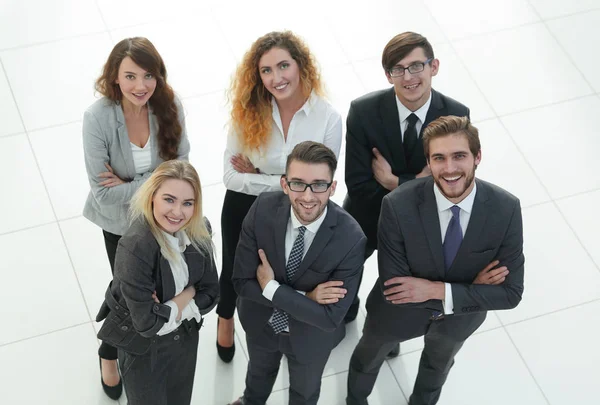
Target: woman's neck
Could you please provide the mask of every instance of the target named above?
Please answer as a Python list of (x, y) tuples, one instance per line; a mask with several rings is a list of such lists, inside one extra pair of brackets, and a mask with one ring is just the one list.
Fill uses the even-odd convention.
[(289, 114), (293, 115), (299, 110), (300, 110), (305, 103), (306, 99), (300, 92), (299, 96), (284, 100), (280, 101), (279, 100), (275, 100), (279, 109), (280, 113)]
[(145, 104), (141, 106), (137, 106), (135, 105), (125, 98), (123, 98), (121, 102), (122, 107), (124, 115), (129, 116), (133, 116), (138, 117), (145, 114), (147, 110), (147, 104)]

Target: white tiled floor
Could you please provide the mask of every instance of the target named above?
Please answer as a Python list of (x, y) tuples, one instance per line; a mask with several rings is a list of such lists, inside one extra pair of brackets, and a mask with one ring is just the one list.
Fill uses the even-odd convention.
[[(336, 1), (306, 0), (300, 5), (233, 1), (151, 0), (8, 0), (1, 3), (0, 20), (0, 183), (4, 187), (0, 204), (0, 273), (4, 287), (0, 334), (0, 404), (109, 404), (99, 385), (94, 318), (110, 275), (100, 230), (80, 216), (88, 187), (83, 163), (80, 132), (83, 111), (94, 99), (93, 84), (112, 46), (124, 36), (146, 35), (155, 43), (167, 65), (170, 82), (183, 100), (192, 149), (191, 158), (203, 178), (204, 209), (214, 228), (217, 257), (220, 262), (220, 212), (224, 191), (221, 163), (228, 115), (224, 92), (237, 62), (257, 35), (288, 27), (304, 37), (320, 62), (331, 102), (345, 117), (351, 100), (367, 92), (388, 86), (378, 61), (385, 42), (398, 31), (413, 30), (428, 35), (442, 64), (433, 86), (468, 105), (481, 132), (483, 159), (478, 175), (510, 190), (522, 200), (525, 230), (526, 286), (523, 303), (514, 311), (493, 313), (459, 354), (439, 403), (445, 405), (489, 404), (566, 405), (598, 402), (597, 386), (600, 354), (597, 343), (600, 302), (600, 222), (599, 130), (594, 118), (600, 111), (600, 78), (596, 71), (600, 33), (600, 0), (456, 0), (359, 0)], [(243, 329), (236, 325), (238, 351), (233, 363), (226, 365), (218, 360), (215, 347), (216, 317), (211, 313), (201, 334), (193, 404), (222, 405), (242, 392), (247, 361)], [(402, 355), (384, 365), (371, 400), (372, 404), (406, 405), (415, 377), (423, 339), (405, 342)], [(323, 378), (321, 405), (344, 404), (348, 360), (364, 322), (364, 306), (356, 322), (348, 326), (348, 337), (332, 354)], [(282, 372), (269, 403), (273, 405), (287, 402), (287, 371)], [(361, 295), (363, 303), (376, 276), (376, 258), (367, 262)], [(340, 204), (346, 192), (341, 169), (336, 176), (340, 184), (334, 200)]]

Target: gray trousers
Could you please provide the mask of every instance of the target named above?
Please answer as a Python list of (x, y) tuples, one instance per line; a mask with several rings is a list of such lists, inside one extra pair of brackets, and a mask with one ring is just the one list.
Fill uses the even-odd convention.
[(430, 320), (426, 314), (420, 323), (416, 322), (408, 324), (401, 335), (393, 336), (383, 336), (374, 332), (372, 327), (368, 326), (374, 321), (367, 316), (363, 334), (351, 357), (348, 378), (348, 395), (346, 399), (347, 405), (368, 405), (367, 397), (371, 394), (379, 371), (391, 349), (401, 342), (414, 337), (424, 336), (425, 345), (420, 360), (418, 373), (412, 394), (409, 400), (409, 405), (433, 405), (438, 402), (442, 388), (454, 363), (454, 358), (466, 340), (485, 320), (486, 313), (478, 313), (470, 315), (449, 316), (439, 320)]
[(133, 355), (118, 349), (118, 356), (122, 378), (129, 405), (190, 405), (196, 365), (198, 342), (198, 327), (196, 321), (193, 321), (184, 321), (180, 327), (167, 335), (154, 337), (155, 342), (147, 353), (143, 355)]
[(264, 405), (270, 395), (278, 373), (282, 356), (286, 355), (288, 362), (290, 379), (289, 396), (289, 405), (316, 405), (319, 399), (322, 375), (329, 356), (307, 362), (296, 357), (290, 344), (289, 334), (285, 333), (275, 335), (268, 323), (260, 336), (251, 337), (246, 335), (249, 357), (246, 379), (246, 387), (244, 393), (244, 405)]

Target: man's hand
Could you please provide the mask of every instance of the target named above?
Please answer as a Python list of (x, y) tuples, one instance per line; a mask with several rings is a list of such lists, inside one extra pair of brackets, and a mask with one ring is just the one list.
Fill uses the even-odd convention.
[(306, 293), (307, 297), (316, 302), (323, 305), (337, 303), (341, 299), (345, 297), (347, 290), (339, 287), (343, 286), (343, 281), (328, 281), (318, 285), (313, 291)]
[(258, 252), (261, 262), (261, 263), (257, 268), (257, 279), (262, 290), (264, 290), (266, 286), (270, 281), (274, 279), (274, 273), (265, 254), (264, 250), (260, 249), (259, 248)]
[(445, 290), (444, 283), (440, 282), (435, 282), (420, 278), (406, 276), (401, 277), (395, 277), (386, 281), (383, 286), (393, 286), (384, 290), (383, 293), (387, 300), (394, 304), (419, 303), (432, 299), (445, 299)]
[(477, 284), (498, 285), (504, 282), (509, 272), (506, 266), (502, 266), (494, 269), (494, 267), (498, 265), (500, 261), (496, 260), (492, 262), (481, 271), (480, 271), (475, 279), (472, 284)]
[(375, 178), (377, 182), (390, 191), (394, 189), (398, 186), (398, 177), (393, 174), (390, 165), (386, 160), (380, 153), (377, 148), (373, 148), (372, 150), (374, 157), (372, 161), (372, 169)]
[(417, 178), (425, 177), (427, 176), (431, 176), (432, 174), (430, 167), (427, 164), (420, 173), (415, 176)]

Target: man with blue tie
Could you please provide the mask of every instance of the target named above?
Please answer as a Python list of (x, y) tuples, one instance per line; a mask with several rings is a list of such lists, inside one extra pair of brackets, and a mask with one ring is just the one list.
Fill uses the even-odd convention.
[(521, 210), (519, 200), (505, 190), (475, 177), (475, 170), (482, 159), (478, 131), (466, 117), (444, 116), (430, 123), (423, 134), (423, 146), (431, 176), (406, 183), (384, 197), (378, 227), (378, 255), (379, 277), (367, 300), (367, 317), (362, 336), (351, 358), (348, 380), (347, 405), (366, 405), (381, 366), (390, 350), (400, 342), (423, 335), (425, 343), (414, 388), (409, 405), (432, 405), (438, 402), (443, 385), (454, 362), (454, 357), (466, 340), (484, 321), (488, 310), (513, 309), (520, 302), (523, 291), (524, 264)]
[(359, 225), (348, 213), (329, 199), (335, 191), (336, 183), (333, 179), (337, 163), (335, 155), (329, 148), (319, 143), (307, 141), (296, 145), (287, 159), (286, 173), (281, 180), (282, 192), (269, 192), (260, 194), (244, 220), (236, 253), (232, 280), (237, 293), (239, 318), (246, 332), (249, 360), (244, 395), (230, 405), (264, 405), (272, 390), (283, 354), (287, 357), (290, 377), (289, 405), (316, 405), (319, 398), (322, 374), (332, 348), (345, 336), (344, 318), (356, 294), (363, 267), (366, 238)]

